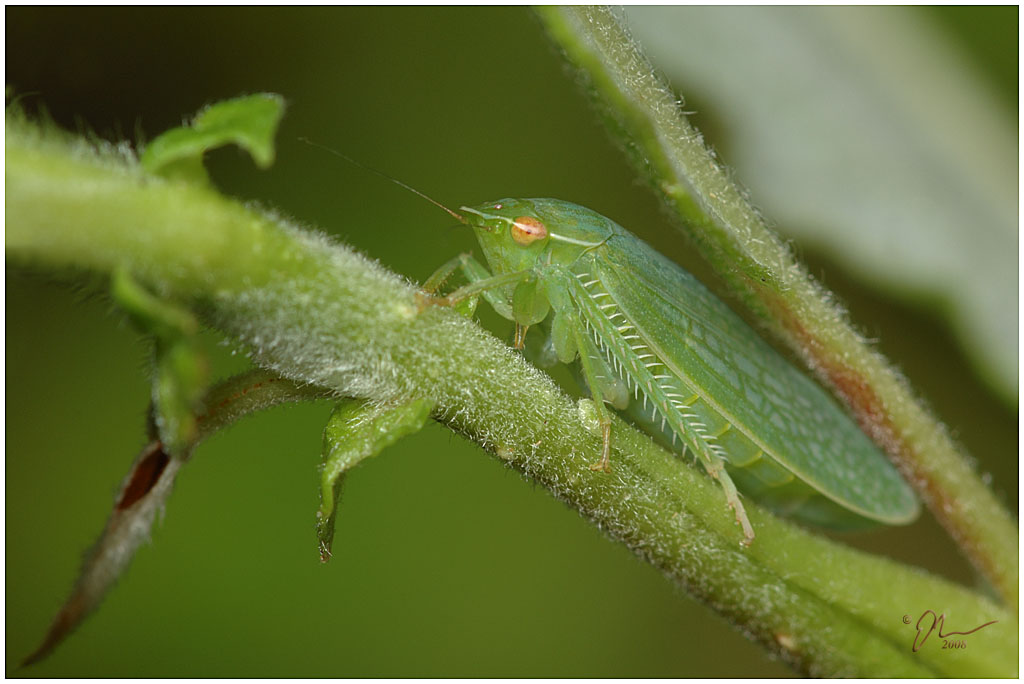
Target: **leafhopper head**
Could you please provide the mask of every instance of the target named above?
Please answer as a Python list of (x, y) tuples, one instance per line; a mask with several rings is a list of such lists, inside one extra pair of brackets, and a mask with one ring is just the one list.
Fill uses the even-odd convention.
[(612, 233), (603, 223), (589, 220), (589, 216), (575, 216), (565, 213), (567, 203), (557, 200), (539, 198), (535, 199), (505, 199), (472, 207), (464, 206), (460, 208), (468, 223), (475, 231), (487, 261), (496, 274), (528, 270), (543, 254), (547, 260), (562, 263), (571, 263), (585, 252), (603, 244)]

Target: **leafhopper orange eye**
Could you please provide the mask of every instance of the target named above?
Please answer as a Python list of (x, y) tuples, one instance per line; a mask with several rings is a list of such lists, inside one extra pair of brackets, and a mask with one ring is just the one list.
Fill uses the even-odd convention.
[(511, 227), (511, 234), (514, 241), (518, 244), (523, 246), (527, 246), (548, 236), (548, 232), (545, 226), (539, 219), (529, 216), (522, 216), (515, 219)]

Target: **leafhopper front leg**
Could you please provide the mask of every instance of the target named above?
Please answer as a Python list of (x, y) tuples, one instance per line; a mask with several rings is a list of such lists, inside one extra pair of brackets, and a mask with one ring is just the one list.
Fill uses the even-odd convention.
[[(514, 320), (511, 303), (496, 290), (502, 286), (518, 282), (526, 278), (529, 272), (525, 271), (494, 276), (477, 260), (469, 254), (462, 254), (445, 263), (424, 283), (423, 289), (426, 294), (420, 294), (419, 303), (421, 310), (431, 306), (450, 306), (457, 307), (464, 302), (473, 301), (477, 295), (483, 296), (499, 315), (510, 320)], [(461, 271), (469, 283), (444, 296), (434, 296), (434, 294), (452, 274), (457, 269)], [(475, 304), (466, 313), (472, 314)]]
[(463, 253), (449, 260), (439, 267), (423, 284), (422, 289), (424, 292), (432, 295), (439, 290), (451, 275), (467, 260), (474, 260), (471, 255)]
[[(435, 298), (433, 303), (437, 305), (452, 306), (477, 294), (481, 294), (491, 302), (489, 295), (493, 294), (493, 290), (508, 285), (520, 282), (529, 277), (533, 272), (527, 270), (491, 276), (468, 284), (443, 297)], [(511, 312), (511, 308), (505, 309), (508, 305), (505, 301), (495, 310), (504, 309)]]

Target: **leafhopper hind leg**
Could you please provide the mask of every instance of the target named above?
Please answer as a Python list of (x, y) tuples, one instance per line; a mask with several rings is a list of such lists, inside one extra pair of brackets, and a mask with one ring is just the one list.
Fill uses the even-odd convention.
[(748, 547), (755, 537), (753, 529), (741, 501), (737, 490), (726, 470), (722, 459), (716, 454), (702, 453), (711, 450), (700, 450), (701, 461), (709, 475), (720, 483), (725, 494), (727, 503), (734, 513), (737, 521), (742, 528), (744, 536), (743, 545)]
[(610, 460), (611, 418), (606, 402), (610, 402), (615, 405), (628, 403), (628, 396), (622, 383), (612, 372), (604, 358), (592, 340), (580, 327), (578, 323), (572, 325), (571, 332), (578, 350), (584, 377), (591, 393), (602, 432), (602, 455), (600, 461), (591, 465), (590, 470), (611, 472)]
[[(605, 406), (606, 402), (621, 410), (629, 404), (629, 388), (612, 369), (608, 361), (579, 321), (563, 302), (559, 302), (551, 329), (551, 342), (559, 361), (570, 363), (578, 352), (585, 381), (590, 389), (602, 430), (603, 444), (601, 461), (592, 465), (590, 469), (610, 472), (610, 410)], [(744, 536), (743, 545), (750, 545), (755, 535), (736, 488), (725, 468), (720, 446), (698, 433), (684, 420), (668, 420), (674, 432), (701, 462), (707, 473), (721, 484), (728, 505), (733, 511)]]

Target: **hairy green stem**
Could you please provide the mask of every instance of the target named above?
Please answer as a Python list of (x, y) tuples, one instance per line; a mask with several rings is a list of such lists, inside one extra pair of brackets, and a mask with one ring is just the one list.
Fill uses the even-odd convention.
[[(435, 417), (538, 482), (729, 619), (750, 636), (806, 674), (858, 676), (1011, 675), (1017, 667), (1017, 621), (1014, 615), (975, 593), (915, 569), (849, 549), (806, 532), (751, 505), (749, 515), (758, 535), (753, 545), (745, 549), (720, 487), (634, 430), (616, 421), (612, 475), (590, 471), (602, 445), (590, 402), (569, 400), (548, 377), (467, 319), (441, 307), (418, 311), (414, 290), (407, 282), (325, 237), (241, 206), (208, 188), (146, 175), (128, 158), (98, 153), (8, 118), (6, 145), (6, 246), (9, 259), (43, 268), (110, 272), (121, 267), (157, 293), (184, 306), (246, 348), (260, 365), (296, 382), (317, 385), (343, 395), (379, 401), (424, 397), (436, 401)], [(966, 628), (998, 619), (967, 651), (940, 651), (935, 636), (928, 648), (911, 653), (914, 631), (899, 616), (917, 606), (944, 612), (948, 623)]]
[(931, 415), (897, 371), (856, 332), (845, 315), (793, 257), (777, 235), (772, 232), (684, 116), (674, 93), (660, 80), (620, 20), (606, 7), (548, 7), (538, 10), (553, 37), (576, 64), (612, 129), (641, 171), (662, 194), (684, 232), (766, 328), (801, 357), (809, 368), (844, 402), (861, 426), (887, 453), (977, 569), (989, 579), (1014, 611), (1018, 607), (1019, 535), (1012, 517), (976, 473), (970, 460), (951, 439), (944, 425)]

